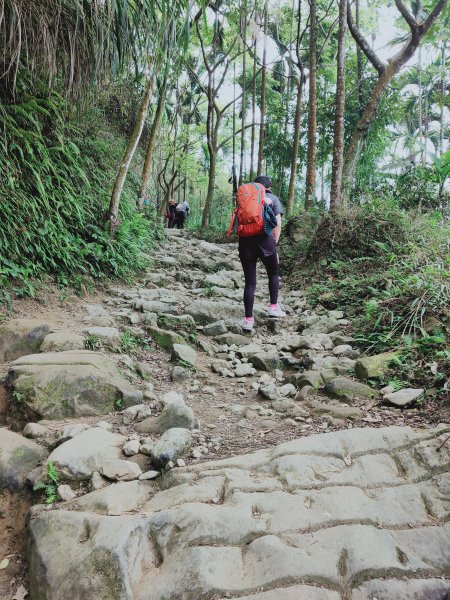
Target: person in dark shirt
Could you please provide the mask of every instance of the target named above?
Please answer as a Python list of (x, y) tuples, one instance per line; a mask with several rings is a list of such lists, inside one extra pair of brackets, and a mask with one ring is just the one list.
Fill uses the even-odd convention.
[(245, 280), (244, 297), (245, 316), (242, 323), (242, 328), (247, 331), (251, 331), (254, 326), (253, 309), (256, 286), (256, 272), (257, 262), (260, 258), (266, 269), (268, 277), (270, 300), (268, 315), (276, 318), (285, 317), (286, 313), (282, 310), (278, 303), (279, 285), (279, 262), (277, 250), (277, 245), (281, 232), (281, 220), (283, 212), (282, 206), (278, 197), (272, 193), (272, 180), (266, 175), (256, 177), (255, 182), (264, 185), (266, 203), (270, 205), (277, 221), (277, 225), (270, 236), (264, 233), (255, 236), (239, 238), (239, 257), (243, 268)]
[(168, 206), (166, 212), (166, 217), (168, 220), (167, 227), (170, 228), (174, 228), (176, 220), (176, 201), (172, 199), (170, 199), (168, 203)]

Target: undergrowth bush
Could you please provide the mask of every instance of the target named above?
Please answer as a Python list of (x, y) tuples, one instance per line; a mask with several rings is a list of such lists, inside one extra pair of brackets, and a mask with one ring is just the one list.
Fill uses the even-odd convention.
[(43, 97), (23, 96), (17, 104), (0, 105), (0, 119), (4, 126), (0, 138), (0, 266), (0, 287), (5, 301), (13, 289), (33, 295), (34, 289), (32, 279), (45, 274), (52, 274), (60, 284), (77, 286), (84, 277), (102, 278), (108, 276), (127, 278), (143, 266), (143, 250), (150, 248), (158, 234), (154, 215), (142, 215), (135, 212), (136, 191), (130, 179), (126, 183), (121, 204), (120, 226), (113, 240), (109, 236), (104, 222), (117, 163), (123, 150), (121, 137), (101, 130), (98, 124), (92, 124), (91, 133), (86, 135), (79, 115), (70, 116), (70, 109), (59, 95), (54, 93)]
[(285, 249), (282, 264), (288, 265), (289, 277), (299, 286), (305, 287), (308, 298), (313, 305), (321, 303), (328, 308), (341, 308), (353, 321), (358, 342), (371, 354), (394, 348), (402, 349), (402, 369), (397, 368), (406, 382), (432, 385), (443, 391), (450, 376), (450, 257), (448, 249), (448, 229), (440, 214), (421, 214), (403, 211), (393, 203), (386, 202), (380, 203), (373, 202), (338, 214), (324, 214), (315, 229), (310, 230), (308, 242), (299, 261), (295, 243)]

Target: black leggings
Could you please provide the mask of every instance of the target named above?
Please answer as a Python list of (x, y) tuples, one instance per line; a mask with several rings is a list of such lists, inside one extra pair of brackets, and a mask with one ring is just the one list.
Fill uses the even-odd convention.
[[(256, 280), (257, 260), (252, 260), (240, 258), (244, 273), (245, 281), (244, 296), (245, 317), (253, 317), (253, 309), (256, 286)], [(271, 304), (277, 304), (279, 289), (279, 267), (277, 253), (266, 257), (261, 256), (260, 258), (266, 269), (268, 277), (268, 284)]]

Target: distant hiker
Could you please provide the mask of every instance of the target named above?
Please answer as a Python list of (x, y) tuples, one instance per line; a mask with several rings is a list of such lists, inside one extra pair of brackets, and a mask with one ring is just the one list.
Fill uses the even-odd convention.
[(281, 233), (281, 217), (283, 213), (281, 202), (271, 191), (272, 181), (268, 176), (258, 176), (253, 183), (241, 185), (237, 191), (237, 207), (234, 212), (228, 233), (234, 228), (239, 237), (239, 255), (245, 276), (244, 298), (245, 316), (242, 323), (242, 328), (247, 331), (251, 331), (254, 326), (253, 309), (256, 286), (256, 273), (258, 258), (262, 261), (267, 271), (270, 299), (268, 310), (268, 316), (278, 318), (287, 316), (285, 312), (281, 309), (278, 303), (279, 283), (279, 261), (276, 247)]
[(167, 227), (170, 228), (174, 228), (176, 219), (176, 201), (172, 199), (170, 199), (166, 210), (166, 217), (168, 220)]
[(179, 229), (184, 229), (184, 224), (187, 216), (189, 212), (189, 206), (187, 200), (184, 200), (184, 201), (176, 206), (176, 227)]

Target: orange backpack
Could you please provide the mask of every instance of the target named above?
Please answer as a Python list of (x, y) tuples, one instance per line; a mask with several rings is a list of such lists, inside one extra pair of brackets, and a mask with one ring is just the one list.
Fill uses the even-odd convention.
[(230, 236), (235, 224), (236, 217), (237, 219), (237, 234), (241, 237), (251, 237), (264, 232), (264, 223), (265, 189), (263, 185), (259, 183), (248, 183), (240, 186), (237, 191), (237, 206), (233, 213), (227, 235)]

